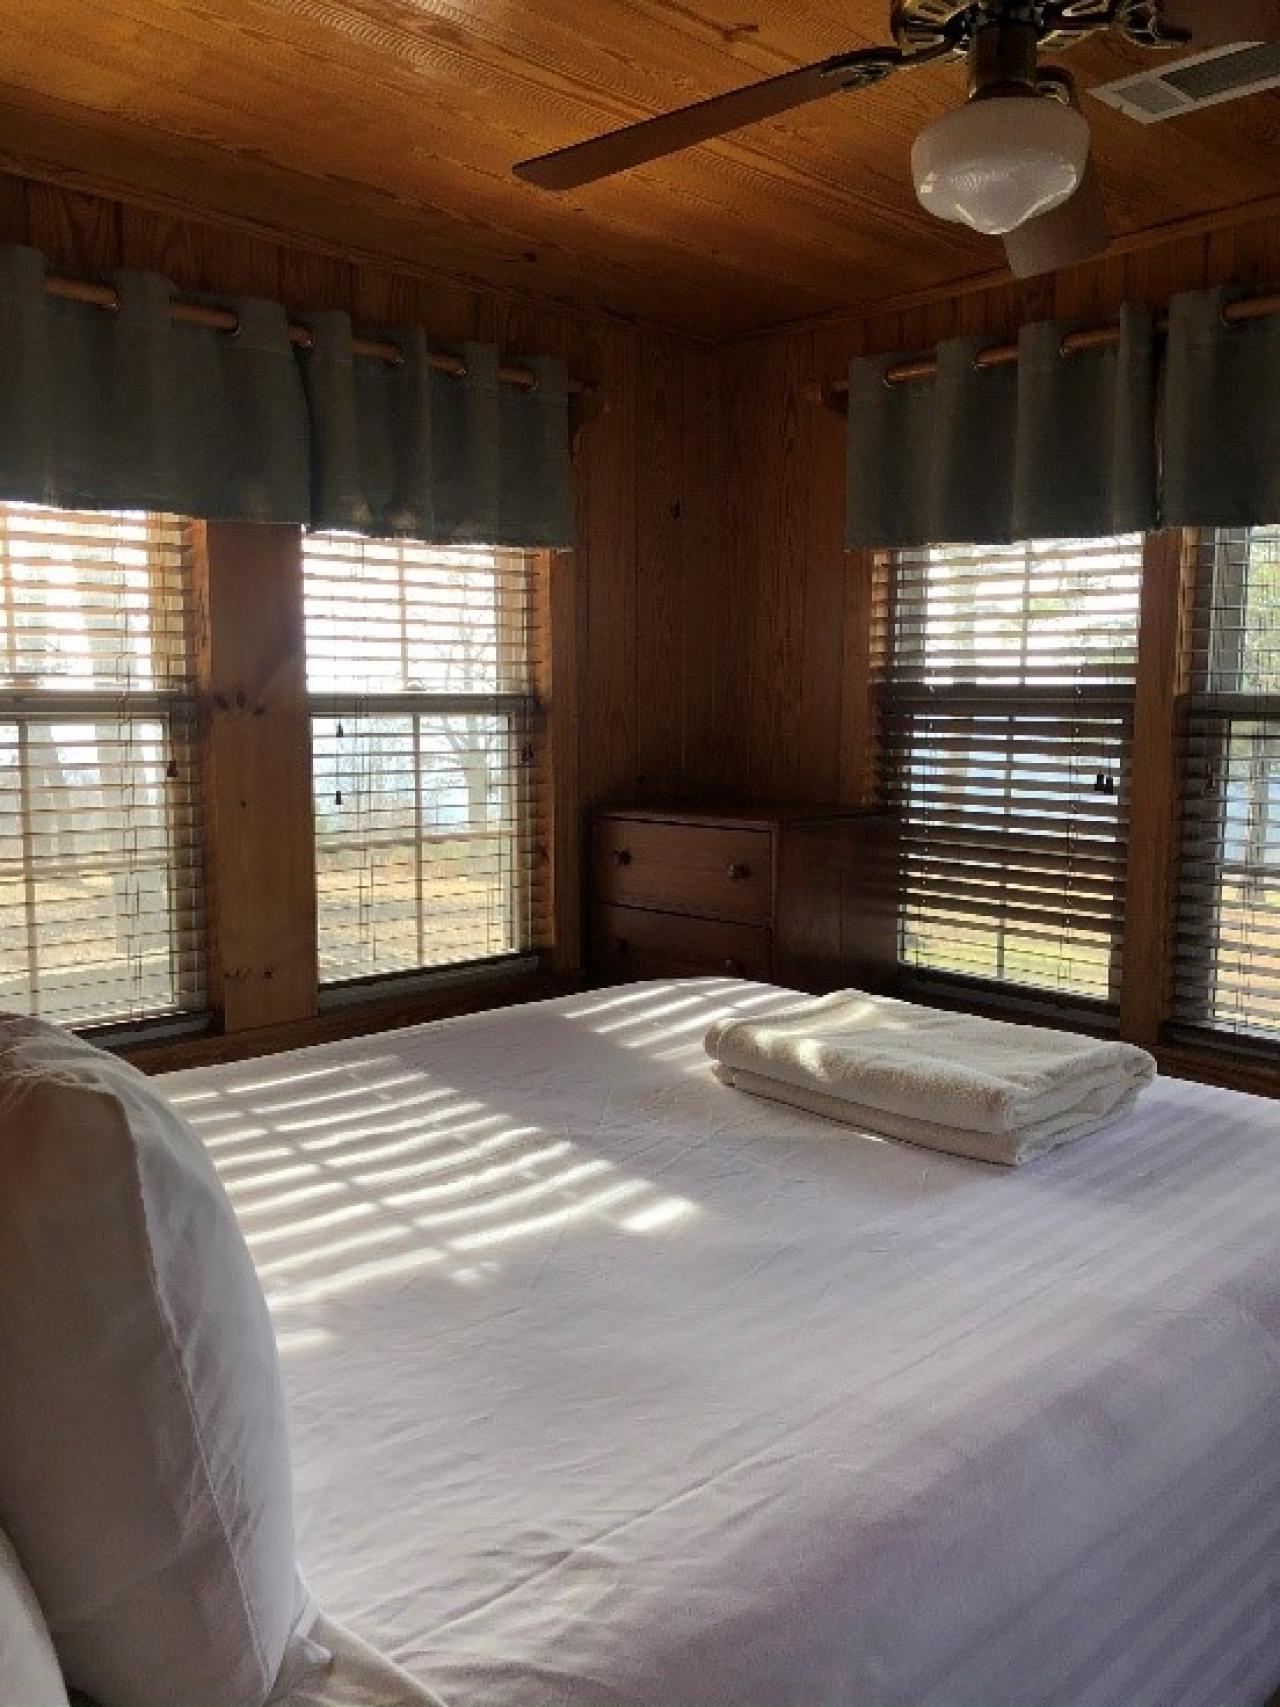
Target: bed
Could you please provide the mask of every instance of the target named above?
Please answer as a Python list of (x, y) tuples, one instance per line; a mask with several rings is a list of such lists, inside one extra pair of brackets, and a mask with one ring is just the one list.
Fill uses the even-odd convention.
[(164, 1085), (208, 1143), (242, 1219), (278, 1326), (293, 1432), (302, 1560), (321, 1603), (458, 1707), (1261, 1707), (1280, 1679), (1280, 1111), (1265, 1100), (1163, 1080), (1120, 1127), (1013, 1173), (873, 1139), (727, 1089), (712, 1079), (700, 1040), (713, 1017), (786, 1003), (788, 993), (728, 979), (632, 985), (169, 1078)]

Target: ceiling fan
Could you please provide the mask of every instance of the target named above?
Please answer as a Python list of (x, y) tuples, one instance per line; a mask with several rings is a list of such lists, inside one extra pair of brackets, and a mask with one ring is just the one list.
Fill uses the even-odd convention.
[(1234, 43), (1280, 40), (1280, 0), (892, 0), (889, 27), (895, 45), (852, 51), (520, 163), (514, 169), (517, 177), (548, 190), (569, 191), (838, 93), (866, 89), (900, 70), (964, 57), (968, 65), (968, 101), (921, 132), (913, 148), (912, 163), (917, 196), (929, 213), (1003, 239), (1012, 271), (1021, 277), (1056, 269), (1101, 252), (1111, 241), (1098, 179), (1090, 158), (1089, 133), (1070, 73), (1040, 64), (1040, 50), (1058, 51), (1091, 34), (1109, 30), (1133, 44), (1154, 48), (1210, 48)]

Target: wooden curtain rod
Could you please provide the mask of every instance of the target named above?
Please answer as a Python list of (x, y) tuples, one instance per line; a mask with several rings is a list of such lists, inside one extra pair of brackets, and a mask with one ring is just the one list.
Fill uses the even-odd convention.
[[(1062, 340), (1062, 354), (1067, 355), (1118, 346), (1121, 332), (1116, 324), (1068, 333)], [(1280, 293), (1235, 301), (1224, 309), (1224, 319), (1232, 325), (1280, 314)], [(924, 357), (896, 364), (885, 371), (885, 384), (894, 385), (936, 377), (938, 370), (937, 357)], [(1018, 343), (1004, 343), (981, 349), (974, 359), (974, 366), (982, 371), (1016, 364), (1019, 359)], [(817, 389), (817, 399), (840, 412), (847, 412), (848, 379), (821, 384)], [(1157, 316), (1157, 331), (1168, 331), (1169, 319), (1167, 312)]]
[[(118, 294), (113, 287), (50, 275), (45, 282), (46, 292), (51, 296), (92, 305), (114, 312), (119, 308)], [(180, 300), (173, 301), (171, 311), (174, 322), (230, 333), (239, 329), (239, 316), (232, 310)], [(400, 366), (405, 360), (403, 350), (394, 341), (355, 336), (352, 347), (355, 354)], [(538, 378), (529, 368), (503, 364), (498, 370), (499, 380), (527, 391), (536, 390)], [(430, 368), (460, 378), (467, 376), (467, 365), (460, 357), (430, 352), (426, 359)], [(287, 332), (291, 343), (301, 349), (313, 348), (314, 338), (305, 326), (290, 321)], [(568, 388), (571, 395), (579, 395), (588, 389), (581, 381), (570, 379)]]

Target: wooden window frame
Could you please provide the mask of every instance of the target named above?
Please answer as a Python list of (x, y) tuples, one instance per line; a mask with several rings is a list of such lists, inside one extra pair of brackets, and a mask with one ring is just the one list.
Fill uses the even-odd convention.
[[(945, 829), (942, 833), (941, 871), (935, 865), (934, 874), (942, 888), (941, 910), (956, 916), (972, 911), (977, 929), (982, 929), (998, 964), (990, 971), (904, 959), (899, 961), (898, 984), (905, 995), (928, 1001), (936, 995), (945, 1000), (970, 998), (976, 1006), (1022, 1010), (1058, 1024), (1108, 1030), (1114, 1035), (1119, 1026), (1123, 940), (1123, 907), (1129, 847), (1126, 831), (1131, 799), (1130, 773), (1142, 614), (1141, 590), (1146, 578), (1145, 540), (1140, 550), (1136, 534), (1126, 544), (1105, 542), (1107, 549), (1124, 557), (1124, 568), (1115, 570), (1130, 581), (1136, 603), (1126, 652), (1133, 672), (1096, 681), (1091, 678), (1059, 684), (1054, 678), (1041, 678), (1031, 641), (1036, 629), (1031, 603), (1036, 591), (1035, 577), (1042, 555), (1054, 555), (1067, 564), (1067, 585), (1073, 585), (1075, 576), (1087, 572), (1092, 552), (1075, 550), (1049, 554), (1050, 541), (1016, 543), (992, 549), (997, 555), (990, 562), (990, 579), (999, 582), (1002, 612), (1006, 601), (1020, 600), (1017, 631), (1021, 666), (1016, 683), (983, 683), (977, 691), (982, 707), (976, 711), (975, 686), (961, 670), (954, 683), (931, 682), (926, 690), (918, 685), (926, 676), (926, 627), (912, 626), (900, 633), (895, 620), (889, 628), (885, 654), (892, 652), (882, 678), (875, 712), (879, 723), (887, 711), (900, 727), (922, 725), (925, 748), (936, 738), (948, 746), (968, 732), (964, 727), (970, 717), (979, 716), (991, 724), (973, 738), (981, 754), (979, 768), (989, 773), (993, 787), (1003, 771), (1005, 801), (1024, 800), (1033, 778), (1040, 781), (1036, 767), (1040, 753), (1051, 770), (1057, 763), (1052, 744), (1045, 747), (1042, 729), (1046, 719), (1054, 719), (1051, 743), (1070, 727), (1083, 745), (1098, 744), (1098, 757), (1105, 760), (1112, 741), (1125, 743), (1115, 791), (1115, 835), (1107, 842), (1086, 849), (1083, 870), (1088, 881), (1094, 860), (1105, 860), (1110, 868), (1109, 904), (1116, 908), (1117, 926), (1098, 966), (1098, 986), (1095, 991), (1004, 977), (1006, 942), (1013, 956), (1023, 954), (1027, 933), (1020, 921), (1026, 908), (1033, 923), (1040, 912), (1046, 922), (1053, 916), (1037, 887), (1043, 877), (1035, 852), (1024, 865), (1021, 847), (1016, 845), (1007, 878), (1002, 863), (994, 868), (1001, 872), (1000, 894), (978, 895), (975, 908), (967, 905), (974, 877), (965, 867), (958, 872), (952, 867)], [(887, 553), (892, 579), (890, 610), (894, 616), (905, 591), (897, 566), (904, 564), (919, 602), (921, 576), (927, 576), (934, 552)], [(1005, 829), (984, 821), (998, 812), (998, 807), (984, 802), (977, 809), (977, 817), (956, 831), (960, 842), (989, 837), (993, 861), (1003, 860)], [(982, 548), (964, 545), (939, 549), (938, 562), (960, 572), (959, 588), (972, 578), (983, 561)], [(892, 802), (895, 792), (895, 754), (881, 743), (881, 784), (885, 799)], [(1066, 863), (1074, 858), (1069, 833), (1062, 828), (1062, 846), (1052, 845), (1043, 850), (1043, 858)], [(900, 917), (907, 915), (908, 870), (904, 859), (900, 864)], [(1078, 965), (1075, 950), (1088, 944), (1074, 942), (1065, 952), (1065, 965), (1070, 969)], [(1018, 845), (1026, 820), (1010, 818), (1006, 823)], [(905, 736), (896, 756), (900, 763), (915, 750), (912, 739)], [(1100, 619), (1087, 599), (1080, 612), (1092, 625)], [(944, 599), (943, 609), (957, 620), (961, 606)], [(953, 715), (961, 719), (961, 734), (953, 737), (948, 720)], [(1109, 901), (1096, 894), (1091, 900), (1101, 913)], [(1064, 907), (1069, 903), (1073, 876), (1069, 871)], [(1050, 828), (1063, 822), (1056, 816), (1049, 816)], [(935, 718), (944, 720), (940, 735), (935, 728)], [(904, 823), (903, 849), (910, 844)], [(958, 894), (949, 888), (958, 881)], [(952, 804), (948, 798), (941, 803), (944, 808)], [(1052, 777), (1048, 793), (1053, 799)]]
[[(1174, 968), (1178, 902), (1184, 729), (1191, 687), (1193, 631), (1201, 536), (1197, 529), (1170, 529), (1149, 533), (1144, 540), (1131, 762), (1128, 846), (1125, 877), (1125, 924), (1120, 970), (1119, 1037), (1151, 1050), (1169, 1074), (1274, 1097), (1280, 1096), (1280, 1046), (1251, 1043), (1236, 1046), (1227, 1034), (1208, 1042), (1183, 1040), (1174, 1022)], [(856, 796), (867, 801), (879, 745), (879, 685), (883, 664), (883, 618), (871, 619), (891, 595), (884, 590), (892, 554), (850, 554), (852, 626), (846, 628), (845, 665), (851, 710), (841, 752)], [(1009, 1016), (1060, 1024), (1032, 994), (1011, 988), (1007, 991), (956, 990), (954, 1005), (981, 1007)]]
[[(51, 974), (40, 932), (38, 888), (66, 858), (39, 852), (30, 752), (38, 729), (96, 728), (95, 750), (104, 727), (122, 733), (124, 755), (132, 754), (138, 726), (159, 725), (173, 779), (187, 784), (198, 761), (196, 641), (193, 588), (186, 588), (179, 601), (180, 621), (172, 622), (173, 561), (161, 568), (166, 552), (188, 560), (197, 528), (182, 518), (142, 512), (98, 517), (69, 505), (52, 506), (16, 504), (0, 512), (0, 547), (6, 683), (0, 691), (0, 722), (14, 729), (17, 749), (18, 819), (22, 856), (24, 979), (29, 1007), (43, 1018), (51, 1018), (49, 1005), (35, 996)], [(88, 519), (96, 523), (91, 551), (112, 540), (135, 551), (145, 542), (145, 561), (138, 566), (147, 578), (148, 685), (135, 687), (116, 682), (66, 688), (24, 677), (20, 669), (22, 608), (15, 601), (12, 542), (74, 545)], [(145, 1029), (182, 1029), (198, 1023), (207, 997), (201, 922), (205, 905), (196, 825), (202, 802), (182, 789), (163, 789), (156, 814), (163, 824), (165, 850), (140, 863), (118, 850), (70, 855), (76, 875), (138, 875), (151, 865), (181, 874), (169, 889), (169, 930), (166, 949), (174, 1001), (130, 1015), (110, 1012), (76, 1021), (52, 1015), (53, 1020), (102, 1037)], [(92, 557), (67, 561), (78, 591), (88, 584), (79, 578), (94, 567)], [(76, 523), (77, 533), (61, 533), (53, 517)], [(126, 816), (118, 825), (126, 848), (131, 837)], [(122, 631), (108, 631), (108, 638), (122, 641), (129, 632), (128, 618)], [(29, 510), (30, 515), (15, 523), (15, 513)], [(46, 530), (40, 516), (52, 518)]]
[[(535, 837), (533, 812), (543, 806), (538, 772), (547, 757), (544, 731), (552, 696), (542, 587), (550, 570), (548, 552), (497, 546), (479, 556), (470, 548), (423, 546), (409, 539), (374, 541), (323, 533), (302, 538), (304, 597), (328, 613), (308, 641), (315, 792), (321, 1003), (354, 999), (387, 983), (475, 971), (501, 961), (526, 961), (550, 945), (549, 868)], [(431, 823), (421, 783), (434, 725), (451, 742), (459, 732), (470, 756), (481, 752), (500, 807), (497, 824), (469, 820), (467, 837), (487, 837), (487, 897), (501, 908), (500, 946), (485, 905), (453, 921), (463, 940), (435, 934), (433, 888), (454, 829)], [(474, 662), (479, 668), (421, 681), (411, 635), (423, 626), (451, 648), (469, 632), (470, 617), (456, 614), (469, 595), (462, 584), (435, 609), (441, 576), (476, 575), (475, 590), (483, 592)], [(356, 893), (376, 907), (387, 897), (383, 859), (399, 865), (412, 851), (412, 878), (384, 921), (388, 935), (341, 918)], [(362, 795), (362, 765), (389, 761), (398, 784), (414, 794), (411, 810), (388, 826), (379, 820), (380, 798)], [(334, 633), (330, 605), (348, 579), (368, 574), (374, 597), (366, 630), (363, 607)], [(328, 823), (328, 803), (336, 787), (338, 807), (355, 808), (345, 822)], [(351, 675), (344, 661), (350, 645), (364, 661)], [(378, 650), (376, 670), (362, 651), (365, 644)], [(338, 864), (332, 889), (327, 882), (331, 855)], [(427, 573), (427, 590), (416, 592), (413, 579)], [(398, 647), (398, 659), (382, 653), (386, 646)]]
[(581, 960), (581, 830), (577, 796), (577, 648), (584, 596), (572, 552), (543, 553), (535, 592), (551, 638), (535, 690), (548, 708), (539, 732), (545, 835), (538, 854), (550, 864), (551, 941), (534, 966), (440, 968), (405, 991), (403, 975), (367, 983), (367, 996), (322, 1009), (319, 997), (311, 721), (313, 706), (307, 689), (301, 528), (239, 522), (196, 523), (194, 588), (204, 827), (206, 974), (210, 1011), (202, 1033), (161, 1023), (140, 1035), (94, 1033), (144, 1069), (157, 1072), (244, 1058), (559, 993), (577, 985)]

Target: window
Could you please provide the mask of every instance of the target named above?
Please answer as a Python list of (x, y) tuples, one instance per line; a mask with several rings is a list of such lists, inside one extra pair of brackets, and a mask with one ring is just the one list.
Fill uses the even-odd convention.
[(1184, 767), (1182, 876), (1176, 963), (1175, 1015), (1185, 1023), (1280, 1040), (1280, 527), (1205, 533), (1200, 544), (1192, 650), (1192, 685)]
[(538, 554), (483, 548), (437, 548), (414, 543), (314, 534), (303, 537), (308, 684), (313, 722), (320, 977), (326, 984), (520, 953), (542, 942), (547, 865), (538, 836), (542, 745), (538, 693), (544, 666), (537, 596)]
[(1142, 541), (1129, 537), (1100, 541), (930, 549), (897, 557), (891, 647), (883, 708), (888, 791), (902, 818), (900, 959), (922, 979), (951, 974), (1051, 993), (1058, 998), (1116, 1005), (1122, 935), (1130, 753), (1138, 638)]
[(0, 504), (0, 1005), (67, 1023), (103, 1022), (196, 1009), (203, 1003), (203, 971), (189, 525), (172, 517), (61, 511), (20, 504)]

